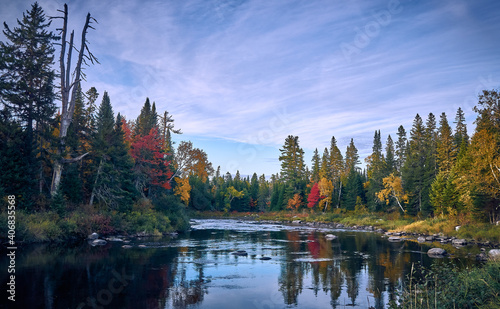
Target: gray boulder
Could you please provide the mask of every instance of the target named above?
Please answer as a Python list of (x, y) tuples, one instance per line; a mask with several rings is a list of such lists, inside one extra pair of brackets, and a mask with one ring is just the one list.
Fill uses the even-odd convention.
[(447, 254), (446, 250), (445, 250), (441, 248), (433, 248), (428, 250), (427, 254), (432, 257), (442, 257)]
[(464, 239), (454, 239), (452, 242), (453, 245), (458, 246), (463, 246), (467, 245), (467, 241)]
[(491, 259), (496, 260), (500, 260), (500, 249), (493, 249), (488, 252), (488, 257)]
[(418, 237), (417, 240), (419, 242), (425, 242), (426, 241), (425, 237)]
[(400, 237), (396, 236), (392, 236), (387, 239), (391, 242), (400, 242), (402, 239)]
[(90, 240), (94, 240), (99, 238), (99, 234), (95, 233), (92, 233), (92, 234), (88, 236), (89, 241)]
[(92, 241), (91, 244), (93, 246), (100, 246), (105, 245), (108, 243), (104, 240), (100, 239), (96, 239)]

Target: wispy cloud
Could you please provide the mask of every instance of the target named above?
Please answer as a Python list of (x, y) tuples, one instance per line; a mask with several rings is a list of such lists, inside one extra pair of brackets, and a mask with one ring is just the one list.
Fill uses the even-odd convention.
[[(328, 146), (332, 135), (337, 138), (342, 151), (353, 136), (361, 154), (369, 154), (374, 131), (380, 129), (385, 137), (390, 134), (394, 137), (399, 125), (404, 125), (409, 130), (416, 112), (424, 117), (431, 112), (437, 115), (445, 111), (451, 121), (457, 108), (462, 107), (472, 125), (474, 97), (480, 89), (500, 86), (498, 52), (500, 43), (496, 38), (500, 28), (499, 3), (490, 0), (479, 3), (467, 1), (444, 1), (428, 4), (408, 0), (392, 1), (269, 1), (257, 0), (239, 1), (199, 0), (177, 1), (90, 1), (69, 3), (72, 27), (79, 31), (86, 12), (90, 11), (98, 20), (97, 30), (88, 34), (92, 50), (101, 60), (101, 65), (87, 68), (87, 87), (94, 86), (101, 92), (108, 90), (115, 110), (134, 120), (147, 97), (156, 102), (158, 111), (168, 110), (186, 134), (207, 139), (233, 141), (279, 148), (288, 134), (299, 135), (302, 146), (310, 150)], [(0, 17), (12, 21), (11, 15), (19, 15), (30, 6), (28, 0), (6, 3)], [(41, 4), (51, 16), (63, 4), (53, 0), (42, 0)], [(357, 51), (347, 58), (342, 44), (355, 44)], [(244, 173), (251, 174), (259, 163), (253, 162)]]

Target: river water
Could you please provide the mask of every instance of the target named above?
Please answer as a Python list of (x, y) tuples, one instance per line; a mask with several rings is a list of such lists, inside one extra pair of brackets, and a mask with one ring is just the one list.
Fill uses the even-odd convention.
[(16, 259), (16, 303), (8, 301), (6, 292), (8, 259), (4, 253), (0, 258), (0, 276), (3, 288), (0, 307), (7, 308), (198, 308), (214, 309), (233, 308), (241, 309), (316, 308), (387, 308), (390, 300), (395, 300), (413, 264), (419, 263), (427, 267), (434, 263), (454, 263), (465, 267), (476, 262), (465, 254), (478, 249), (445, 247), (452, 255), (443, 259), (432, 259), (426, 253), (428, 249), (439, 244), (420, 244), (414, 241), (390, 242), (380, 234), (359, 231), (319, 229), (307, 227), (232, 220), (192, 220), (192, 231), (175, 237), (153, 238), (130, 238), (130, 248), (123, 248), (124, 243), (110, 241), (104, 246), (91, 246), (85, 243), (72, 246), (50, 245), (34, 245), (18, 248)]

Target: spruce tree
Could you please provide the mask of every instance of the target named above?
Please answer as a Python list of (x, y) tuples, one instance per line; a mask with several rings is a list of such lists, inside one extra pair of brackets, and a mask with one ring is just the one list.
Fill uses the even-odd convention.
[(386, 170), (384, 174), (387, 176), (396, 171), (396, 167), (397, 163), (396, 164), (395, 154), (394, 143), (390, 135), (389, 134), (386, 142), (386, 146), (385, 150), (386, 150), (385, 160), (385, 164)]
[(403, 166), (406, 160), (407, 154), (407, 144), (408, 144), (406, 132), (403, 126), (401, 125), (398, 129), (398, 139), (395, 146), (396, 146), (395, 155), (396, 153), (396, 167), (399, 173), (400, 172), (401, 172)]
[(305, 153), (299, 145), (298, 136), (289, 135), (285, 140), (285, 143), (282, 149), (280, 149), (281, 154), (278, 161), (281, 161), (281, 175), (285, 182), (289, 183), (294, 186), (304, 177), (305, 169), (304, 161), (303, 157)]
[(467, 133), (467, 130), (465, 117), (464, 113), (460, 107), (459, 107), (457, 111), (454, 123), (455, 123), (454, 146), (457, 154), (461, 152), (462, 146), (463, 143), (466, 147), (469, 143), (469, 137)]
[(36, 192), (46, 188), (43, 171), (47, 166), (48, 159), (43, 147), (51, 137), (50, 127), (53, 121), (55, 110), (54, 97), (54, 83), (55, 73), (52, 68), (54, 57), (53, 41), (58, 39), (49, 29), (51, 22), (47, 22), (44, 11), (38, 4), (34, 3), (29, 11), (23, 14), (23, 18), (17, 21), (18, 26), (11, 29), (5, 22), (3, 33), (8, 41), (0, 43), (0, 101), (8, 118), (14, 119), (22, 130), (17, 133), (24, 142), (16, 147), (22, 158), (23, 167), (16, 168), (23, 171), (19, 179), (21, 187), (18, 198), (24, 207), (31, 208)]
[(318, 151), (318, 149), (316, 148), (313, 154), (312, 161), (312, 171), (311, 181), (313, 182), (317, 182), (321, 179), (319, 178), (320, 166), (320, 159)]
[(440, 117), (437, 146), (437, 164), (441, 172), (449, 173), (453, 167), (456, 156), (456, 152), (457, 148), (454, 147), (454, 139), (452, 134), (452, 130), (448, 123), (447, 118), (445, 113), (443, 112)]
[(328, 150), (329, 149), (325, 147), (322, 157), (321, 162), (319, 174), (319, 179), (325, 178), (326, 179), (330, 179), (331, 170), (330, 161), (330, 155)]

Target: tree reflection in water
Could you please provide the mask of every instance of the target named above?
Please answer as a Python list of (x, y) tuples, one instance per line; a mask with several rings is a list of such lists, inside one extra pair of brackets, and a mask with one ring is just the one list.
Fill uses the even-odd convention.
[[(251, 231), (219, 230), (215, 229), (197, 230), (176, 239), (151, 240), (135, 239), (134, 248), (125, 250), (120, 244), (110, 243), (102, 247), (92, 247), (85, 243), (74, 247), (51, 245), (25, 246), (16, 257), (17, 305), (21, 308), (92, 308), (92, 300), (97, 307), (110, 308), (180, 309), (185, 308), (235, 308), (248, 309), (293, 307), (300, 308), (340, 308), (344, 306), (386, 308), (391, 300), (397, 300), (397, 292), (401, 290), (410, 271), (412, 263), (418, 262), (427, 267), (434, 262), (425, 254), (429, 245), (410, 242), (392, 243), (376, 234), (350, 231), (334, 231), (338, 238), (329, 240), (325, 236), (326, 232), (309, 229), (264, 230), (262, 225)], [(116, 273), (124, 274), (128, 278), (122, 290), (116, 280)], [(0, 259), (0, 267), (6, 269), (8, 261), (5, 254)], [(243, 249), (249, 252), (246, 256), (236, 256), (231, 253)], [(7, 282), (7, 274), (1, 273), (0, 280), (3, 284)], [(260, 261), (263, 256), (273, 257), (271, 260)], [(466, 267), (468, 261), (463, 259), (459, 261)], [(139, 248), (138, 244), (145, 244), (147, 248)], [(104, 307), (98, 300), (106, 302)]]

